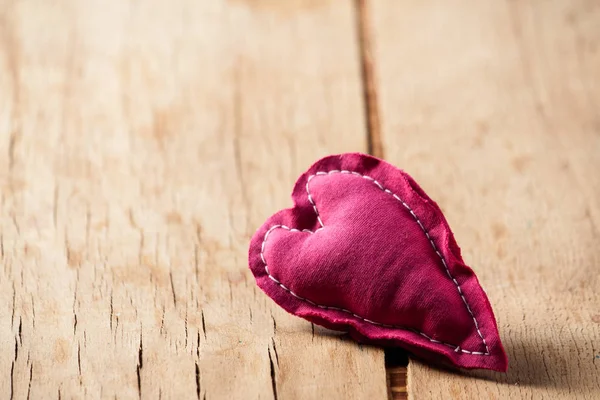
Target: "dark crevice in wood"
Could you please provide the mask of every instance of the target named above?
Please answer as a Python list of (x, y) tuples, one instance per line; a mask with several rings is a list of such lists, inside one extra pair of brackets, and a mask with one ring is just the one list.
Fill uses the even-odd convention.
[(29, 400), (31, 397), (31, 392), (33, 373), (33, 364), (30, 365), (29, 377), (28, 390), (26, 399)]
[(403, 400), (407, 399), (407, 375), (408, 353), (402, 349), (398, 348), (385, 348), (385, 357), (386, 377), (388, 392), (388, 400)]
[(143, 340), (142, 333), (140, 330), (140, 339), (138, 353), (138, 361), (136, 370), (137, 374), (137, 380), (138, 392), (139, 398), (142, 398), (141, 379), (141, 371), (143, 367)]
[(276, 375), (273, 360), (273, 358), (271, 354), (271, 350), (272, 349), (268, 348), (268, 352), (270, 368), (270, 374), (272, 386), (273, 396), (274, 400), (278, 400), (277, 386), (276, 381)]
[[(14, 373), (15, 361), (13, 360), (11, 365), (10, 380), (10, 392), (9, 399), (12, 400), (14, 399)], [(16, 355), (15, 358), (16, 360)]]
[(195, 377), (196, 389), (197, 399), (200, 400), (201, 388), (200, 370), (199, 367), (198, 362), (196, 362), (195, 365)]
[(78, 345), (77, 359), (78, 365), (78, 372), (79, 376), (80, 384), (82, 383), (82, 377), (81, 358), (81, 346), (79, 342)]
[(402, 367), (406, 367), (408, 364), (408, 356), (407, 352), (402, 349), (398, 348), (387, 348), (385, 352), (385, 364), (387, 368)]
[(202, 325), (201, 323), (202, 329), (202, 330), (204, 337), (205, 341), (207, 339), (206, 328), (204, 313), (205, 312), (201, 311), (201, 319)]
[(364, 101), (366, 124), (368, 153), (377, 157), (383, 158), (384, 154), (381, 138), (380, 114), (378, 107), (378, 93), (376, 79), (376, 65), (373, 53), (373, 45), (371, 24), (370, 5), (368, 0), (355, 0), (357, 30), (360, 56), (361, 74)]

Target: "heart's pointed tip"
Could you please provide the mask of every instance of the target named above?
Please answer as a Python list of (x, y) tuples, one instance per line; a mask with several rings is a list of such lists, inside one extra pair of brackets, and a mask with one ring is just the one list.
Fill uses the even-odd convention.
[(484, 368), (487, 369), (498, 372), (505, 373), (508, 371), (508, 363), (503, 363), (505, 364), (500, 363), (496, 365), (493, 365), (495, 366)]
[(508, 357), (501, 344), (498, 347), (488, 355), (485, 358), (480, 366), (475, 368), (486, 369), (499, 372), (506, 373), (508, 370)]
[(505, 354), (501, 354), (503, 355), (491, 355), (492, 359), (487, 362), (478, 368), (486, 369), (498, 372), (506, 373), (508, 369), (508, 362)]
[(495, 354), (483, 355), (476, 360), (471, 360), (464, 362), (461, 360), (457, 360), (453, 362), (455, 368), (471, 370), (475, 370), (477, 369), (494, 371), (504, 373), (506, 373), (508, 369), (508, 361), (505, 353), (501, 353)]
[[(497, 341), (497, 343), (490, 355), (493, 359), (495, 368), (492, 370), (505, 373), (508, 371), (509, 362), (507, 354), (505, 349), (502, 343), (497, 327), (496, 328), (495, 334)], [(495, 319), (492, 312), (492, 319), (493, 317), (495, 322)]]
[(496, 357), (495, 362), (496, 360), (495, 368), (492, 369), (499, 372), (507, 373), (509, 364), (508, 359), (507, 355), (503, 349), (501, 349), (501, 352), (494, 357)]

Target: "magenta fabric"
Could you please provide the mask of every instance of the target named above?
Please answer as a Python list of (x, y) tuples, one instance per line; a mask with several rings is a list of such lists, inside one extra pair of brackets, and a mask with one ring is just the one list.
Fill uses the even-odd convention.
[(483, 368), (506, 372), (508, 365), (491, 306), (474, 273), (462, 260), (460, 250), (440, 209), (424, 192), (409, 175), (386, 162), (367, 155), (353, 153), (326, 157), (318, 161), (297, 180), (292, 196), (295, 206), (272, 215), (253, 236), (249, 247), (249, 264), (259, 287), (284, 309), (293, 314), (328, 328), (347, 332), (358, 341), (387, 346), (399, 346), (430, 362), (465, 368)]

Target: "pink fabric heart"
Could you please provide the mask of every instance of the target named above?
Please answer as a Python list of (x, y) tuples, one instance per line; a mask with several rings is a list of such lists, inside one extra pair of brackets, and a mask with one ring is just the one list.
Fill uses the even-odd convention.
[(426, 360), (466, 368), (482, 368), (505, 371), (508, 365), (491, 306), (474, 273), (462, 260), (460, 250), (440, 209), (406, 173), (383, 161), (367, 155), (353, 153), (327, 157), (318, 161), (297, 180), (292, 196), (295, 207), (281, 211), (270, 217), (252, 238), (249, 251), (249, 265), (260, 288), (286, 311), (328, 328), (349, 332), (356, 340), (375, 344), (399, 346)]

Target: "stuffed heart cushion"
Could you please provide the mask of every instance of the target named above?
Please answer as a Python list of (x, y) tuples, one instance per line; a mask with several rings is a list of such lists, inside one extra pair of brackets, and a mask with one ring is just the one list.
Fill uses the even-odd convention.
[(430, 362), (452, 365), (465, 368), (484, 368), (506, 372), (507, 361), (490, 304), (473, 271), (464, 263), (452, 233), (440, 209), (406, 173), (379, 159), (364, 154), (344, 154), (322, 158), (297, 180), (292, 196), (295, 207), (281, 211), (270, 217), (252, 238), (249, 251), (249, 264), (259, 287), (278, 304), (290, 313), (331, 329), (349, 332), (356, 340), (374, 344), (399, 346)]

